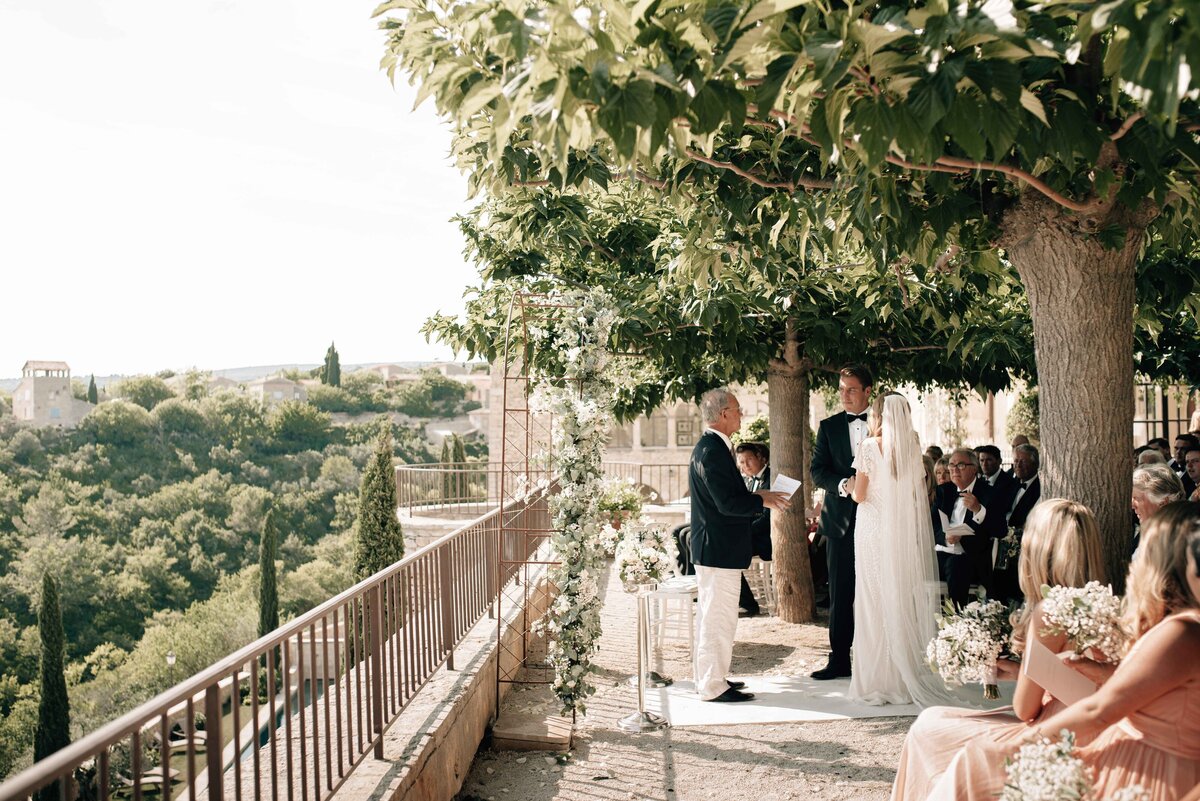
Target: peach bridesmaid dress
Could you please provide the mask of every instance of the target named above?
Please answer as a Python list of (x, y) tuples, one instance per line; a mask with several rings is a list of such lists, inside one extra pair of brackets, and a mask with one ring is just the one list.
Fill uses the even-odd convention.
[[(1200, 670), (1199, 666), (1187, 681), (1146, 704), (1136, 712), (1105, 730), (1086, 746), (1079, 749), (1078, 755), (1093, 768), (1096, 796), (1103, 799), (1123, 787), (1139, 784), (1150, 793), (1150, 801), (1178, 801), (1200, 782)], [(957, 752), (929, 795), (930, 801), (993, 801), (1003, 789), (1005, 778), (1004, 760), (1015, 751), (1022, 737), (1010, 738), (1005, 742), (975, 739)], [(1122, 665), (1135, 660), (1140, 643), (1136, 643)], [(1190, 611), (1182, 613), (1200, 622), (1200, 612)]]

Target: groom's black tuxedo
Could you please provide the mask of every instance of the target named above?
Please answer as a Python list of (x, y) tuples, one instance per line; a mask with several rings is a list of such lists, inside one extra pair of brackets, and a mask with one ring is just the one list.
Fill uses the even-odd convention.
[(831, 416), (820, 422), (811, 466), (812, 482), (826, 492), (818, 532), (827, 538), (827, 560), (829, 577), (830, 613), (829, 631), (831, 650), (830, 665), (847, 673), (850, 668), (850, 651), (853, 640), (854, 626), (853, 612), (855, 589), (854, 558), (854, 529), (857, 504), (849, 497), (841, 497), (838, 488), (840, 482), (854, 474), (848, 415), (843, 412)]
[(719, 434), (708, 430), (700, 439), (692, 452), (688, 477), (691, 507), (690, 557), (694, 564), (710, 567), (742, 570), (749, 567), (753, 554), (751, 530), (752, 522), (764, 509), (762, 498), (748, 490), (732, 454)]
[[(968, 510), (964, 521), (976, 534), (960, 539), (964, 554), (950, 555), (946, 560), (947, 587), (949, 596), (958, 607), (969, 602), (970, 587), (973, 583), (983, 585), (991, 595), (992, 587), (992, 563), (993, 539), (1003, 537), (1007, 531), (1006, 514), (1008, 510), (1002, 507), (1003, 498), (979, 475), (970, 490), (987, 510), (982, 523), (976, 522), (974, 513)], [(937, 490), (937, 503), (939, 510), (951, 517), (959, 492), (957, 486), (951, 483), (940, 485)]]

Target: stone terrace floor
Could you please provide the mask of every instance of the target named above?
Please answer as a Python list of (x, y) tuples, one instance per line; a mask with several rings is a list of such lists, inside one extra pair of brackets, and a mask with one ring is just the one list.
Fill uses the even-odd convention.
[[(614, 569), (610, 569), (603, 591), (603, 634), (597, 659), (601, 685), (577, 724), (573, 752), (560, 757), (542, 752), (496, 752), (484, 744), (458, 797), (459, 801), (520, 799), (578, 801), (687, 801), (709, 799), (777, 801), (783, 799), (888, 799), (903, 738), (914, 719), (907, 717), (821, 722), (675, 728), (635, 736), (618, 730), (617, 720), (636, 709), (636, 691), (624, 682), (636, 669), (636, 597), (623, 591)], [(764, 616), (740, 620), (732, 668), (734, 675), (763, 674), (801, 675), (823, 665), (828, 633), (823, 620), (814, 625), (792, 625)], [(505, 699), (505, 712), (552, 712), (556, 707), (547, 687), (517, 688)], [(660, 672), (681, 679), (689, 678), (686, 645), (673, 641), (664, 646)]]

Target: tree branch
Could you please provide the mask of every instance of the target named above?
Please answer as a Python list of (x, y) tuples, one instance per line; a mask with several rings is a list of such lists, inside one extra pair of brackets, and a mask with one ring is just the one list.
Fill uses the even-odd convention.
[(1116, 132), (1110, 136), (1110, 141), (1116, 142), (1125, 136), (1133, 126), (1133, 125), (1144, 117), (1144, 112), (1137, 112), (1125, 120)]
[(799, 188), (811, 190), (823, 190), (832, 189), (834, 185), (830, 181), (802, 178), (797, 178), (794, 182), (782, 181), (770, 181), (752, 173), (732, 163), (711, 158), (689, 147), (685, 152), (687, 156), (698, 162), (730, 171), (761, 187), (769, 189), (784, 189), (793, 193)]
[[(1008, 175), (1021, 181), (1063, 207), (1079, 213), (1088, 213), (1096, 210), (1100, 200), (1094, 199), (1086, 203), (1079, 203), (1066, 197), (1027, 171), (1009, 165), (980, 162), (949, 156), (944, 156), (937, 159), (935, 163), (942, 166), (957, 167), (968, 169), (993, 171)], [(915, 169), (927, 169), (919, 166)]]

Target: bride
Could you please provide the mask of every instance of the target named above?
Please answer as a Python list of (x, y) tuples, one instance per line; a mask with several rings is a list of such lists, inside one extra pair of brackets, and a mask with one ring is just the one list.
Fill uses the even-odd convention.
[(930, 506), (922, 455), (907, 400), (896, 392), (876, 397), (868, 416), (868, 436), (855, 459), (854, 500), (858, 503), (855, 530), (855, 625), (849, 698), (873, 705), (917, 703), (922, 706), (948, 703), (952, 698), (940, 678), (930, 670), (925, 658), (926, 646), (936, 634), (939, 588)]

